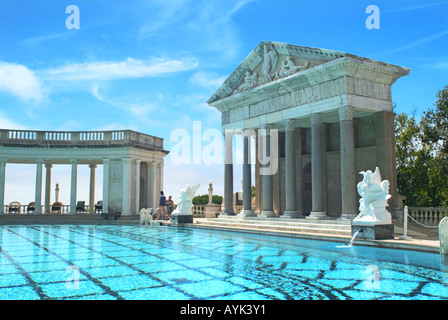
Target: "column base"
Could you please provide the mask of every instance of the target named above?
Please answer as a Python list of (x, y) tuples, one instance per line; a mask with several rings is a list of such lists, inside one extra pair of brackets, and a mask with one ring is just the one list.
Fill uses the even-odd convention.
[(284, 211), (283, 215), (280, 216), (283, 218), (298, 218), (302, 216), (301, 214), (296, 211)]
[(327, 212), (311, 212), (309, 216), (306, 217), (306, 219), (313, 219), (317, 220), (322, 219), (327, 219), (328, 217), (326, 213)]
[(267, 211), (264, 211), (264, 210), (260, 213), (260, 217), (276, 217), (275, 212), (271, 210)]
[(230, 211), (224, 211), (220, 213), (218, 217), (221, 216), (235, 216), (235, 212), (232, 210)]
[(241, 210), (239, 214), (238, 213), (237, 217), (255, 217), (257, 216), (254, 212), (253, 210), (249, 210), (245, 209), (246, 210)]

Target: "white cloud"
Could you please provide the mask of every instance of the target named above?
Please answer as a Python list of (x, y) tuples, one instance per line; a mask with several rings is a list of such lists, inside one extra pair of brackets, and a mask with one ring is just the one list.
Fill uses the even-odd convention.
[(0, 91), (7, 92), (25, 102), (34, 102), (39, 103), (43, 97), (43, 88), (40, 80), (33, 71), (24, 66), (19, 64), (0, 62)]
[(21, 123), (15, 121), (8, 118), (7, 117), (4, 112), (0, 111), (0, 128), (3, 129), (18, 129), (23, 130), (28, 128)]
[(115, 99), (111, 99), (99, 93), (99, 86), (95, 85), (91, 90), (92, 95), (100, 101), (110, 105), (117, 108), (130, 112), (137, 117), (141, 117), (146, 115), (158, 109), (158, 105), (154, 103), (142, 102), (144, 103), (126, 102), (121, 102)]
[(208, 88), (215, 88), (215, 89), (219, 88), (226, 79), (226, 76), (219, 76), (215, 73), (209, 73), (201, 71), (195, 73), (191, 76), (189, 81), (194, 84), (200, 86)]
[(385, 52), (379, 53), (382, 55), (394, 53), (401, 51), (410, 49), (435, 40), (446, 35), (448, 35), (448, 29), (444, 31), (440, 32), (426, 37), (413, 42), (395, 49)]
[(87, 63), (74, 64), (70, 64), (60, 67), (44, 71), (43, 75), (46, 79), (55, 80), (66, 80), (70, 81), (77, 80), (110, 80), (132, 78), (152, 77), (161, 75), (171, 73), (189, 70), (197, 67), (198, 63), (195, 59), (189, 58), (178, 60), (154, 59), (150, 61), (139, 60), (131, 58), (125, 60), (120, 62), (108, 61), (103, 61)]

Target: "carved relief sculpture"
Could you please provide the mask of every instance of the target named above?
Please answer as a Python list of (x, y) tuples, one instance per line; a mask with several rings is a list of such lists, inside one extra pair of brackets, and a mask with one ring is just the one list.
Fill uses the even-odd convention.
[(275, 74), (278, 58), (277, 53), (272, 45), (265, 44), (264, 47), (264, 58), (262, 68), (263, 78), (260, 78), (259, 81), (262, 84), (272, 81)]
[(257, 78), (257, 74), (255, 72), (252, 74), (248, 71), (246, 72), (245, 81), (239, 88), (236, 92), (240, 92), (248, 90), (253, 88), (257, 86), (258, 84)]
[(309, 65), (308, 61), (302, 66), (296, 66), (291, 55), (288, 55), (282, 63), (281, 71), (277, 74), (277, 78), (282, 78), (291, 75), (300, 71), (303, 69), (307, 69)]

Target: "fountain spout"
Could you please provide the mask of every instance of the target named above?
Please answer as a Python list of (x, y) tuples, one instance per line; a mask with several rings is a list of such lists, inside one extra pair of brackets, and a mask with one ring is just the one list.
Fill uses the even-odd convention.
[(352, 246), (354, 242), (354, 241), (358, 234), (362, 232), (362, 229), (357, 230), (354, 234), (353, 234), (351, 239), (347, 244), (348, 246)]

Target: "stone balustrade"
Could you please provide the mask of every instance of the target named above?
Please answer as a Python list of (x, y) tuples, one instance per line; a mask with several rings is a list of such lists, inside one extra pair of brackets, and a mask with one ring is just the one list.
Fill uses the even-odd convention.
[[(31, 207), (29, 205), (11, 206), (15, 209), (14, 210), (10, 210), (10, 205), (4, 205), (4, 212), (7, 214), (34, 214), (35, 210), (34, 211), (34, 207), (35, 206)], [(69, 214), (70, 212), (70, 205), (61, 205), (61, 209), (56, 212), (52, 212), (52, 213), (65, 214)], [(85, 204), (84, 208), (84, 212), (86, 213), (90, 213), (90, 206)], [(44, 205), (41, 205), (41, 212), (44, 212)], [(92, 210), (96, 213), (99, 213), (94, 210)]]
[(419, 223), (426, 225), (431, 225), (435, 226), (439, 224), (439, 223), (443, 218), (448, 216), (448, 208), (432, 207), (410, 207), (408, 213), (411, 218), (410, 222), (413, 223), (412, 219)]
[(164, 139), (129, 130), (105, 131), (47, 131), (25, 130), (16, 130), (0, 129), (0, 145), (20, 147), (21, 146), (73, 147), (92, 146), (103, 147), (108, 146), (131, 145), (152, 150), (163, 150), (163, 140)]

